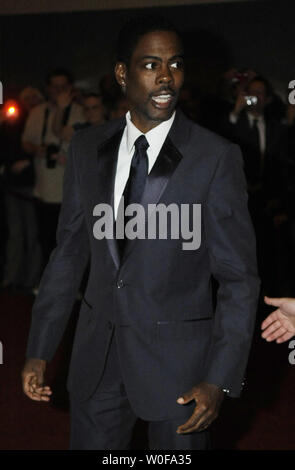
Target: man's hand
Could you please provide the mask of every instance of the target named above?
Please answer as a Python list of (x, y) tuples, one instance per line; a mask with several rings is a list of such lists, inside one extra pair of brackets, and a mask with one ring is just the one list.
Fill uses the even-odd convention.
[(48, 402), (52, 393), (50, 387), (43, 385), (44, 379), (44, 374), (46, 367), (46, 361), (41, 359), (29, 358), (26, 362), (22, 372), (23, 392), (31, 399), (37, 401), (44, 401)]
[(236, 101), (235, 106), (232, 112), (234, 115), (238, 117), (241, 111), (246, 107), (246, 103), (245, 98), (246, 94), (244, 91), (240, 91), (238, 95)]
[(186, 404), (194, 399), (196, 403), (195, 409), (192, 415), (185, 424), (178, 426), (177, 433), (182, 434), (197, 431), (203, 431), (217, 418), (222, 401), (224, 397), (224, 393), (221, 388), (215, 385), (203, 382), (194, 387), (189, 391), (183, 394), (177, 401), (180, 404)]
[(272, 305), (278, 308), (267, 317), (262, 323), (261, 328), (263, 330), (262, 337), (267, 341), (271, 341), (276, 340), (277, 343), (281, 343), (287, 341), (295, 335), (295, 299), (291, 298), (271, 298), (265, 297), (265, 301), (268, 305)]

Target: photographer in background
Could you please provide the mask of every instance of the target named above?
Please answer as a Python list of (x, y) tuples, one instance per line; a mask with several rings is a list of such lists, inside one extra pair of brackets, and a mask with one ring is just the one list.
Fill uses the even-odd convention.
[(284, 268), (278, 265), (283, 258), (284, 245), (282, 236), (283, 230), (283, 223), (286, 219), (284, 204), (284, 173), (286, 149), (286, 132), (284, 127), (272, 113), (266, 112), (272, 101), (273, 94), (269, 82), (261, 76), (255, 75), (239, 92), (232, 110), (223, 118), (222, 127), (222, 134), (240, 146), (244, 160), (244, 168), (248, 184), (249, 202), (249, 208), (256, 233), (257, 243), (258, 264), (264, 292), (275, 292), (283, 288), (277, 282), (284, 283), (284, 279), (278, 279), (277, 273), (284, 273)]
[(57, 137), (52, 130), (53, 117), (57, 107), (57, 101), (60, 94), (68, 94), (71, 98), (64, 108), (62, 115), (63, 126), (70, 126), (77, 122), (84, 122), (83, 110), (81, 106), (74, 102), (73, 89), (73, 80), (70, 74), (64, 69), (57, 69), (48, 75), (46, 91), (47, 91), (48, 101), (34, 108), (28, 118), (22, 137), (23, 149), (28, 153), (34, 156), (36, 179), (34, 190), (34, 195), (38, 201), (37, 205), (40, 231), (40, 239), (42, 247), (43, 257), (43, 265), (46, 265), (51, 252), (56, 243), (55, 236), (62, 196), (63, 179), (66, 160), (66, 154), (68, 143), (64, 140), (63, 136)]
[(2, 187), (4, 195), (5, 209), (5, 219), (7, 230), (2, 287), (31, 292), (39, 282), (41, 263), (41, 252), (38, 240), (38, 232), (36, 216), (32, 194), (34, 181), (34, 172), (33, 157), (25, 153), (21, 146), (21, 135), (29, 112), (44, 100), (38, 89), (27, 87), (19, 94), (19, 101), (7, 101), (1, 110), (0, 129), (1, 153), (3, 168), (2, 175)]

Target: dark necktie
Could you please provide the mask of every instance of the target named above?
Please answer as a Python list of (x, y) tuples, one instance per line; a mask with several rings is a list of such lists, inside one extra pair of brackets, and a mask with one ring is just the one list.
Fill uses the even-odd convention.
[[(145, 136), (141, 135), (136, 139), (135, 144), (135, 150), (134, 154), (132, 158), (130, 170), (129, 177), (127, 182), (123, 193), (124, 199), (124, 207), (126, 208), (128, 204), (136, 203), (140, 203), (141, 199), (144, 189), (148, 172), (148, 162), (147, 149), (149, 145)], [(121, 256), (122, 256), (124, 250), (125, 242), (125, 238), (117, 240), (119, 249)], [(130, 217), (126, 216), (124, 219), (124, 235), (125, 233), (125, 227)], [(121, 205), (122, 199), (119, 205), (119, 210), (123, 209)]]
[(256, 184), (260, 181), (261, 173), (261, 159), (260, 142), (258, 124), (258, 119), (253, 119), (253, 121), (250, 133), (250, 139), (249, 143), (250, 145), (249, 149), (250, 153), (249, 154), (249, 161), (248, 163), (250, 172), (249, 173), (249, 177), (251, 184)]
[(260, 178), (262, 174), (263, 168), (263, 155), (261, 151), (260, 144), (260, 136), (258, 126), (258, 119), (254, 119), (253, 121), (252, 132), (253, 145), (255, 149), (255, 153), (257, 161), (256, 162), (258, 174), (258, 178)]
[(261, 153), (260, 148), (260, 142), (258, 124), (258, 119), (253, 119), (252, 132), (252, 134), (253, 144), (257, 152), (258, 153), (260, 154)]

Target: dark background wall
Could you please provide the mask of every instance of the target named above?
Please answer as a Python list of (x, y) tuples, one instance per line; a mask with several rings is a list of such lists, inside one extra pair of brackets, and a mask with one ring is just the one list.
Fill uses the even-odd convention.
[(287, 86), (290, 80), (295, 78), (295, 58), (294, 25), (295, 1), (284, 1), (272, 2), (266, 1), (199, 5), (131, 10), (101, 11), (34, 15), (0, 16), (0, 79), (4, 86), (4, 95), (25, 85), (30, 84), (41, 87), (48, 71), (57, 66), (63, 66), (72, 70), (79, 84), (83, 86), (95, 86), (102, 75), (112, 70), (113, 65), (115, 40), (118, 29), (124, 21), (132, 15), (141, 15), (143, 11), (163, 14), (173, 20), (186, 35), (194, 60), (193, 71), (195, 79), (202, 89), (213, 90), (220, 71), (231, 65), (251, 67), (270, 78), (279, 92), (287, 95)]

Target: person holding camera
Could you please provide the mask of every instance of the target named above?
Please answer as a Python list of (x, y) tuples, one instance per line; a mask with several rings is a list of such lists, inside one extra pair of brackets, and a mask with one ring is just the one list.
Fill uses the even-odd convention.
[(53, 119), (53, 131), (57, 137), (61, 139), (66, 147), (76, 131), (92, 126), (99, 126), (105, 122), (107, 113), (106, 108), (104, 104), (102, 95), (94, 92), (85, 93), (82, 98), (81, 103), (83, 107), (84, 117), (83, 122), (77, 122), (72, 125), (65, 125), (65, 114), (68, 108), (71, 104), (75, 93), (69, 91), (59, 94), (57, 101), (57, 107)]
[(278, 119), (268, 109), (272, 101), (273, 94), (270, 84), (264, 77), (257, 75), (243, 86), (237, 95), (233, 108), (223, 120), (223, 134), (241, 147), (244, 160), (244, 168), (248, 185), (249, 207), (256, 233), (259, 270), (265, 292), (274, 292), (279, 281), (276, 273), (284, 271), (278, 267), (274, 270), (273, 263), (278, 264), (282, 253), (282, 246), (280, 227), (285, 219), (284, 200), (284, 171), (286, 148), (285, 129)]
[[(43, 266), (47, 264), (50, 254), (56, 243), (55, 236), (62, 197), (63, 178), (64, 174), (66, 159), (67, 142), (65, 143), (63, 138), (55, 135), (52, 128), (53, 124), (53, 117), (57, 107), (58, 95), (67, 93), (72, 96), (73, 84), (73, 80), (70, 74), (65, 69), (57, 69), (48, 75), (47, 80), (47, 90), (48, 100), (44, 103), (36, 107), (29, 115), (22, 137), (22, 143), (24, 150), (34, 156), (36, 179), (34, 190), (34, 195), (38, 200), (37, 206), (40, 229), (40, 239), (42, 247), (43, 257)], [(84, 122), (83, 108), (72, 99), (70, 103), (65, 107), (62, 118), (65, 125), (72, 125), (77, 122)]]

